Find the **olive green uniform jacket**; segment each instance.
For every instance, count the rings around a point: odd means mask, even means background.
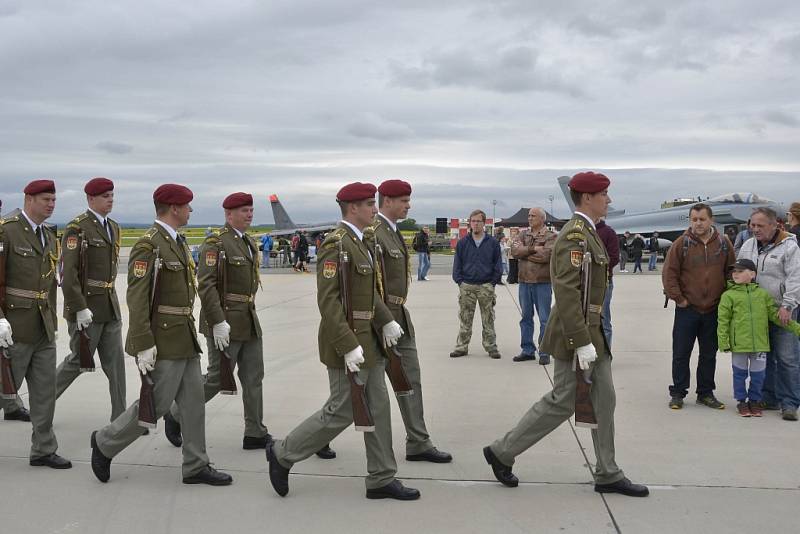
[[[376,283],[374,259],[374,236],[365,230],[363,243],[347,225],[340,223],[338,227],[326,237],[317,254],[317,299],[321,317],[318,335],[318,343],[321,362],[329,368],[344,368],[343,356],[360,345],[364,350],[365,363],[360,367],[371,368],[383,355],[377,353],[377,345],[372,337],[394,318],[385,306],[380,306]],[[349,327],[342,303],[339,276],[339,250],[347,252],[349,259],[349,277],[351,281],[350,294],[354,314],[353,329]]]
[[[129,327],[126,340],[125,352],[133,356],[156,345],[158,360],[193,358],[202,352],[196,336],[197,329],[192,311],[196,294],[195,266],[190,252],[185,243],[179,245],[160,224],[155,223],[133,246],[129,260],[127,302],[129,309]],[[159,277],[159,310],[154,314],[151,326],[150,303],[154,264],[157,252],[162,261]]]
[[[261,338],[262,333],[255,306],[255,297],[260,284],[258,248],[251,236],[245,233],[240,237],[232,227],[227,224],[207,237],[200,249],[198,272],[198,291],[202,306],[200,317],[200,332],[206,336],[213,336],[213,326],[227,320],[231,328],[230,339],[237,341],[246,341],[256,338]],[[222,282],[219,278],[221,255],[223,249],[225,253],[226,289],[226,298],[223,310],[220,298]]]
[[[93,322],[108,322],[122,319],[118,299],[114,285],[117,273],[120,243],[120,229],[117,223],[107,218],[114,240],[110,238],[106,230],[90,210],[72,219],[66,226],[62,240],[62,289],[64,297],[63,317],[69,322],[76,322],[76,312],[87,308],[91,310]],[[82,289],[80,271],[80,254],[83,241],[87,242],[87,287]]]
[[[573,358],[578,347],[593,344],[599,359],[611,356],[601,326],[601,312],[608,280],[608,257],[604,245],[592,225],[580,215],[575,213],[556,238],[550,264],[550,273],[556,304],[550,315],[541,344],[541,351],[550,354],[559,359],[568,360]],[[584,319],[582,308],[581,277],[581,262],[585,250],[591,253],[592,259],[591,269],[589,310],[588,319]]]
[[[54,342],[57,325],[56,305],[57,293],[56,272],[59,254],[59,245],[54,231],[46,226],[42,226],[46,242],[44,247],[32,229],[24,215],[20,214],[0,222],[0,240],[3,244],[6,264],[6,284],[5,307],[0,313],[0,318],[6,318],[11,324],[14,342],[37,344],[44,331],[50,342]]]
[[[395,320],[409,336],[414,337],[414,330],[410,314],[405,306],[411,281],[410,258],[408,250],[404,240],[399,231],[394,231],[384,218],[379,215],[375,219],[372,225],[376,241],[380,248],[380,253],[383,259],[382,267],[385,267],[385,271],[378,282],[381,296],[377,307],[386,307]]]

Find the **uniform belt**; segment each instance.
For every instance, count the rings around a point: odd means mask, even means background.
[[[602,312],[602,305],[590,304],[589,303],[588,308],[589,313],[598,313],[598,314]]]
[[[6,293],[9,295],[30,299],[34,299],[46,300],[48,296],[48,290],[40,291],[20,289],[11,287],[6,287]]]
[[[249,303],[254,301],[254,297],[250,295],[227,293],[225,295],[225,300],[229,301],[242,302]]]
[[[93,287],[106,289],[110,289],[114,288],[114,281],[107,282],[103,281],[95,280],[91,279],[87,279],[87,284],[89,287]]]
[[[163,305],[159,305],[157,309],[158,313],[169,315],[173,315],[188,316],[192,314],[192,307],[187,306],[185,307],[180,307]]]
[[[406,298],[404,297],[396,296],[392,295],[386,295],[385,301],[390,304],[401,305],[405,304]]]
[[[354,311],[352,313],[353,315],[353,319],[360,320],[371,320],[373,317],[373,311]]]

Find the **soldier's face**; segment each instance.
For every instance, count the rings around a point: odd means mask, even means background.
[[[98,213],[105,216],[112,211],[114,198],[114,191],[109,191],[100,195],[92,196],[87,196],[87,200],[89,208]]]
[[[401,219],[406,219],[411,206],[410,205],[410,196],[406,195],[407,196],[395,197],[387,197],[384,199],[383,210],[388,216],[396,220]]]
[[[604,190],[600,192],[592,194],[587,194],[584,197],[585,204],[581,207],[588,212],[587,215],[593,216],[597,219],[605,217],[608,211],[608,205],[612,202],[608,194],[608,190]]]
[[[26,195],[25,200],[25,212],[38,224],[49,218],[52,214],[55,207],[56,195],[53,193],[42,193],[35,195]]]
[[[182,205],[172,205],[173,212],[179,227],[185,226],[188,222],[192,211],[190,204],[186,204]]]
[[[353,219],[353,223],[360,228],[364,228],[370,224],[377,213],[377,207],[375,199],[372,198],[361,201],[352,203],[350,208]]]
[[[713,220],[705,209],[699,210],[690,210],[690,221],[691,231],[697,236],[704,236],[709,232],[713,222]]]
[[[254,211],[253,206],[242,206],[234,209],[226,210],[226,219],[229,224],[236,229],[243,232],[249,228],[252,223]]]

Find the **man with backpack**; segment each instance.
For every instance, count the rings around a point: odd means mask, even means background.
[[[714,397],[716,356],[718,350],[717,327],[717,308],[722,294],[726,287],[727,273],[735,261],[733,247],[728,237],[719,233],[713,225],[713,212],[707,204],[699,203],[691,207],[689,215],[690,226],[670,247],[662,272],[662,279],[665,295],[676,303],[673,331],[672,384],[669,389],[671,398],[668,406],[672,409],[681,409],[690,384],[690,357],[696,339],[699,346],[699,357],[697,371],[697,403],[716,409],[724,409],[725,405]]]

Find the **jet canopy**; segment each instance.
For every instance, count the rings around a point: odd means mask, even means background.
[[[708,199],[707,203],[723,203],[746,204],[753,204],[772,203],[772,201],[766,198],[750,192],[739,192],[737,193],[729,193]]]

